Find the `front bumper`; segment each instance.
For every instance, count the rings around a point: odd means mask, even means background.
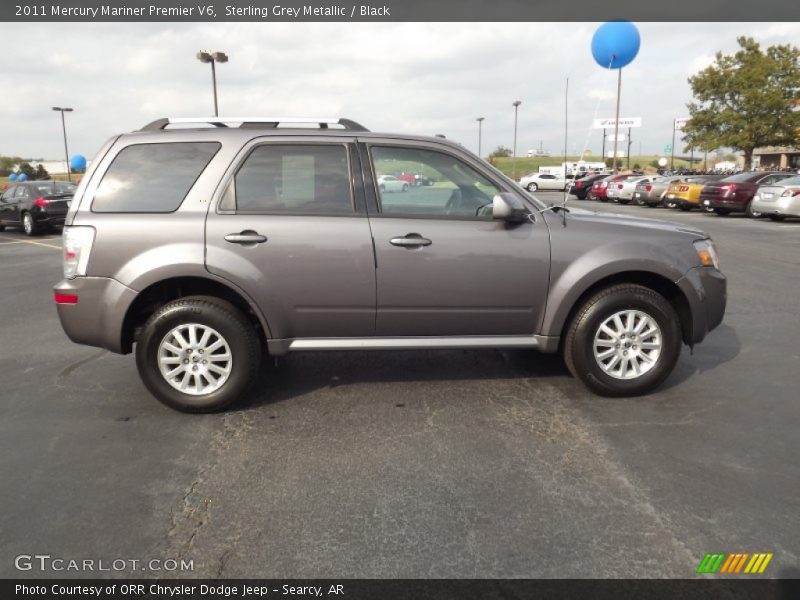
[[[78,296],[76,304],[57,304],[57,311],[63,328],[70,340],[76,343],[104,348],[116,353],[127,353],[131,349],[123,347],[122,336],[123,323],[128,309],[138,293],[111,278],[99,277],[78,277],[68,280],[63,280],[53,287],[55,293]]]
[[[709,332],[718,326],[723,321],[727,300],[727,279],[720,271],[712,267],[699,266],[691,269],[676,283],[683,292],[689,303],[692,327],[691,331],[685,333],[685,343],[693,345],[701,342]]]

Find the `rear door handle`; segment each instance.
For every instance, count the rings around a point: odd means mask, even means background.
[[[395,246],[411,248],[427,246],[432,244],[431,240],[423,237],[419,234],[411,233],[403,237],[396,237],[391,239],[390,243]]]
[[[232,233],[225,235],[224,239],[229,243],[242,244],[257,244],[267,242],[267,237],[251,230],[245,230],[238,233]]]

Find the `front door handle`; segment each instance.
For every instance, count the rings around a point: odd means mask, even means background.
[[[428,246],[432,244],[431,240],[423,237],[419,234],[415,233],[410,233],[403,237],[396,237],[391,239],[390,242],[392,245],[409,248]]]
[[[252,230],[245,230],[238,233],[232,233],[225,235],[224,239],[229,243],[244,244],[257,244],[267,242],[267,237],[260,234]]]

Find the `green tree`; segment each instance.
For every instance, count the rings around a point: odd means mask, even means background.
[[[746,169],[750,168],[753,150],[757,147],[775,145],[793,145],[800,141],[800,113],[797,109],[800,98],[800,49],[790,45],[769,46],[764,52],[754,38],[740,37],[736,39],[741,49],[730,55],[717,53],[713,64],[688,79],[695,99],[687,105],[691,117],[683,130],[687,148],[711,149],[723,146],[743,151]]]
[[[512,153],[511,149],[505,147],[500,144],[489,156],[490,159],[498,158],[511,157]]]

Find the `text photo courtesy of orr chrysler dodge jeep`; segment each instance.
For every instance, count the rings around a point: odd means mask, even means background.
[[[570,372],[598,395],[631,396],[653,391],[671,373],[683,344],[696,345],[723,320],[727,291],[713,242],[701,230],[655,220],[599,214],[574,208],[546,207],[504,175],[456,143],[441,138],[375,133],[348,119],[211,117],[200,119],[160,119],[133,133],[113,137],[99,152],[75,193],[64,227],[64,279],[54,288],[61,325],[73,341],[123,354],[135,351],[137,368],[147,389],[164,404],[191,413],[224,409],[252,386],[265,355],[278,356],[297,351],[486,348],[527,348],[562,353]],[[425,174],[424,185],[410,185],[403,173]],[[386,186],[390,175],[400,183]]]

